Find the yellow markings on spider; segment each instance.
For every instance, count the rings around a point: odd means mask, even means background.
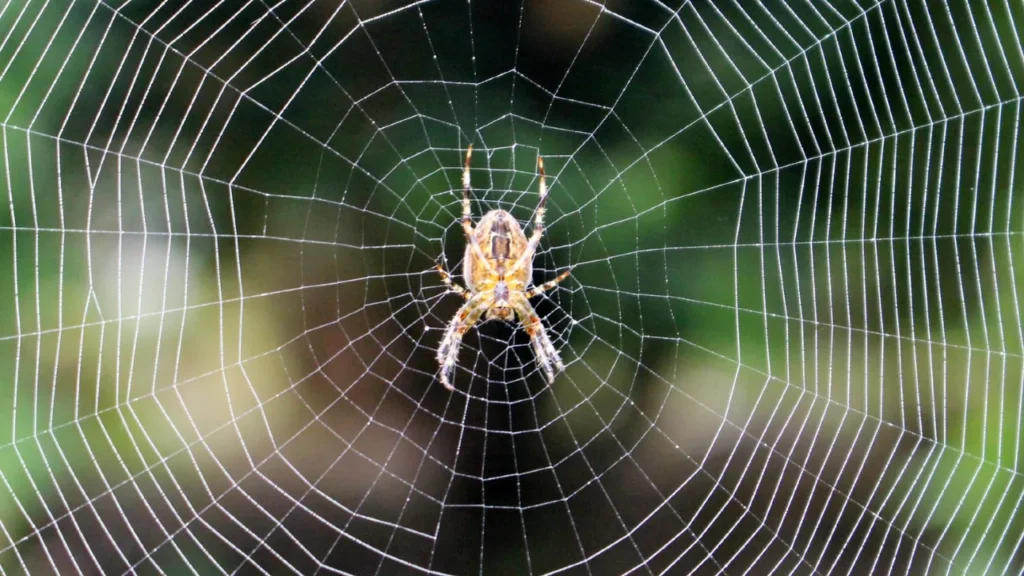
[[[527,238],[520,224],[509,212],[502,210],[488,211],[475,226],[471,214],[470,163],[473,149],[471,144],[466,151],[462,180],[463,188],[462,225],[466,239],[463,273],[465,287],[456,284],[440,264],[436,268],[449,292],[460,295],[465,301],[447,327],[437,352],[441,382],[449,391],[454,389],[450,380],[456,364],[460,344],[465,333],[481,320],[498,319],[511,322],[518,320],[528,335],[537,361],[551,384],[557,371],[564,371],[564,365],[549,337],[541,320],[530,303],[530,299],[553,288],[570,274],[568,269],[554,279],[539,286],[530,287],[534,257],[543,233],[547,190],[542,157],[538,157],[539,189],[540,198],[534,214],[531,236]]]

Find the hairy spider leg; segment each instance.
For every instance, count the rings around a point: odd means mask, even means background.
[[[456,364],[459,348],[464,335],[481,317],[492,305],[494,298],[489,292],[481,292],[471,297],[458,311],[448,326],[437,352],[437,359],[441,367],[440,379],[443,386],[450,391],[455,389],[449,381]]]
[[[464,169],[462,177],[463,193],[463,226],[468,238],[471,234],[473,229],[471,214],[471,205],[470,194],[471,190],[470,177],[470,165],[473,146],[470,144],[467,149],[465,156]]]
[[[537,295],[541,294],[553,288],[570,275],[571,269],[563,272],[554,279],[539,286],[536,286],[526,291],[525,295],[527,299],[530,299]]]
[[[547,190],[543,160],[541,156],[538,156],[539,188],[539,192],[540,198],[536,209],[534,213],[534,218],[532,226],[532,233],[527,246],[523,253],[515,263],[506,271],[506,275],[510,275],[516,272],[528,262],[532,261],[544,231],[544,218],[546,210]]]
[[[446,285],[449,291],[459,295],[465,300],[469,300],[471,296],[470,292],[466,289],[452,280],[448,272],[444,269],[442,265],[438,264],[435,267],[441,277],[442,282]]]
[[[471,202],[470,195],[471,191],[470,178],[470,169],[472,150],[472,144],[470,144],[467,149],[462,180],[463,188],[463,213],[462,224],[467,243],[471,248],[475,257],[490,272],[495,272],[475,238],[471,212]]]
[[[545,373],[549,382],[553,383],[555,375],[552,363],[558,372],[564,370],[564,365],[548,335],[539,317],[527,299],[523,295],[513,299],[513,306],[525,330],[530,338],[532,347],[538,363]]]

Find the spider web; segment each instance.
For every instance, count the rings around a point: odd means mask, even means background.
[[[508,3],[383,0],[177,1],[33,0],[0,6],[0,90],[4,188],[8,206],[0,218],[0,567],[1,573],[712,574],[1014,573],[1022,570],[1024,357],[1020,300],[1024,219],[1019,196],[1023,12],[1012,2],[644,2],[563,0]],[[437,381],[436,347],[460,301],[444,290],[433,264],[461,272],[461,157],[474,144],[473,213],[505,208],[527,226],[537,202],[536,158],[544,155],[550,189],[547,228],[533,266],[537,284],[572,266],[571,278],[533,302],[567,368],[548,386],[521,328],[490,321],[466,333],[450,394]]]

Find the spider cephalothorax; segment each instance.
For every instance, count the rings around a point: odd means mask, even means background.
[[[456,364],[459,346],[466,331],[483,318],[512,321],[518,318],[529,336],[537,360],[550,382],[554,379],[555,369],[562,371],[564,366],[529,299],[554,287],[569,275],[568,270],[543,285],[528,288],[531,281],[533,260],[542,234],[547,193],[543,160],[538,156],[540,198],[535,213],[531,236],[527,238],[519,222],[504,210],[491,210],[474,226],[471,216],[470,185],[470,164],[473,146],[468,146],[463,174],[463,213],[462,226],[467,240],[463,265],[465,288],[454,283],[441,265],[436,267],[449,290],[461,296],[466,301],[453,318],[447,328],[438,349],[437,358],[441,368],[440,378],[443,385],[451,391],[450,378]]]

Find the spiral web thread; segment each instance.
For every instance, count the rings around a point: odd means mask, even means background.
[[[712,574],[1015,573],[1022,569],[1024,358],[1020,297],[1024,219],[1018,192],[1024,11],[1012,2],[528,2],[499,6],[479,2],[335,0],[124,2],[32,0],[0,6],[0,90],[7,209],[0,221],[0,358],[0,572],[5,573],[447,573]],[[571,266],[572,277],[533,302],[568,368],[548,386],[522,329],[492,321],[467,332],[450,394],[437,383],[436,347],[460,300],[446,291],[432,265],[439,261],[461,281],[461,158],[474,143],[473,215],[506,208],[527,227],[537,201],[536,157],[544,155],[549,186],[547,229],[533,267],[538,284]]]

